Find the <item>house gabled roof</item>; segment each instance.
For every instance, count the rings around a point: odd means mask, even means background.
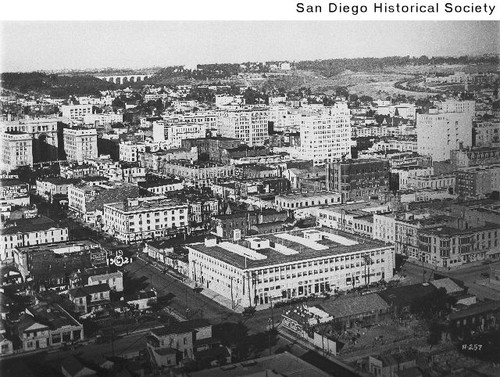
[[[35,322],[37,321],[30,315],[25,313],[21,315],[17,328],[18,329],[18,333],[21,334],[28,330],[42,329],[48,329],[48,327],[39,323]]]
[[[451,279],[449,278],[444,278],[442,279],[441,279],[430,281],[430,284],[434,285],[437,288],[443,288],[445,289],[447,294],[461,293],[465,290],[461,287]]]

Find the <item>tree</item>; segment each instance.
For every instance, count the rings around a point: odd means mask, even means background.
[[[432,322],[429,327],[429,335],[428,342],[431,346],[439,344],[441,339],[442,329],[442,325],[436,322]]]
[[[451,306],[456,303],[456,299],[447,295],[445,288],[441,288],[425,296],[417,298],[411,303],[410,308],[410,312],[423,318],[429,320],[438,318],[446,316],[451,310]]]
[[[126,106],[125,101],[120,97],[116,97],[112,102],[112,107],[115,108],[123,108],[123,110]]]

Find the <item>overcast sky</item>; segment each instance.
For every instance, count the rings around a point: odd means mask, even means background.
[[[327,21],[299,22],[293,21],[259,22],[245,21],[160,21],[60,22],[45,21],[41,22],[2,22],[0,67],[3,72],[19,71],[98,68],[141,68],[157,66],[184,65],[190,67],[205,63],[237,63],[247,61],[324,59],[333,58],[400,56],[442,56],[491,53],[497,53],[500,45],[499,21],[428,21],[422,22],[390,21]]]

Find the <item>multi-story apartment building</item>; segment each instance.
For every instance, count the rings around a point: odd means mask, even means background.
[[[429,213],[405,213],[398,215],[395,221],[395,252],[415,260],[421,260],[420,257],[418,237],[420,229],[421,230],[440,227],[446,225],[450,220],[449,216],[437,215],[433,215]]]
[[[300,149],[302,158],[312,160],[315,165],[328,163],[345,158],[350,158],[351,137],[350,113],[346,103],[338,103],[333,106],[326,108],[320,112],[308,114],[302,114],[300,126],[300,132],[301,144]]]
[[[67,160],[74,161],[81,163],[88,159],[93,159],[98,157],[97,140],[97,129],[75,128],[66,128],[63,130],[64,144],[64,151],[65,151]]]
[[[388,212],[391,209],[389,204],[380,205],[379,203],[363,202],[356,202],[354,203],[331,206],[327,206],[319,208],[317,214],[317,221],[318,225],[351,233],[360,235],[374,239],[374,215]]]
[[[139,186],[126,183],[101,183],[97,185],[82,184],[73,185],[68,188],[68,195],[69,209],[79,217],[83,219],[86,223],[97,224],[101,224],[104,204],[112,203],[130,198],[134,198],[139,196]]]
[[[389,187],[389,164],[388,160],[368,159],[338,161],[328,165],[327,178],[327,185],[330,191],[336,192],[342,194],[342,202],[349,200],[363,200],[385,195],[388,191]]]
[[[8,172],[22,166],[33,166],[33,149],[32,140],[29,134],[21,133],[11,132],[0,132],[1,161],[1,170]]]
[[[373,214],[373,238],[387,243],[394,244],[395,242],[395,229],[396,215],[393,213],[385,213],[381,214]]]
[[[8,221],[0,231],[0,240],[3,240],[0,244],[0,261],[9,260],[14,257],[14,249],[18,247],[43,244],[64,241],[68,241],[68,228],[59,226],[52,220],[44,216],[39,217],[20,219]]]
[[[269,114],[267,108],[261,107],[241,107],[243,108],[218,110],[218,120],[217,129],[220,136],[239,139],[249,146],[253,146],[264,145],[265,141],[269,139],[268,126]]]
[[[67,241],[36,245],[18,246],[14,251],[14,262],[16,267],[22,275],[24,280],[30,276],[34,284],[47,288],[52,287],[67,287],[69,282],[68,276],[72,274],[90,267],[106,266],[107,262],[106,258],[107,252],[98,243],[88,240],[82,240],[78,241]]]
[[[474,145],[477,147],[500,147],[500,121],[497,120],[493,122],[488,121],[477,123],[474,128]]]
[[[316,228],[298,232],[278,233],[242,240],[237,243],[227,242],[218,243],[215,239],[187,246],[189,253],[189,277],[199,285],[213,290],[232,301],[233,307],[244,306],[262,305],[289,299],[356,287],[392,277],[394,264],[394,249],[379,242],[365,239],[357,240],[348,234],[323,228]]]
[[[479,167],[473,167],[457,171],[456,176],[456,187],[458,195],[468,198],[472,198],[484,196],[490,194],[494,191],[500,192],[500,165],[489,165],[491,166]]]
[[[490,147],[481,147],[477,148],[473,148],[461,149],[451,151],[451,164],[457,168],[465,168],[469,167],[496,164],[500,164],[500,148]]]
[[[423,176],[432,176],[434,173],[434,167],[418,166],[408,166],[406,167],[393,167],[390,169],[391,183],[392,188],[398,190],[404,190],[408,188],[408,181],[410,177]]]
[[[45,200],[52,201],[55,195],[67,196],[69,186],[75,184],[79,183],[80,179],[70,179],[55,177],[57,178],[46,177],[48,178],[38,178],[36,181],[36,194],[44,198]]]
[[[83,120],[85,116],[86,116],[93,113],[93,106],[89,104],[90,105],[65,105],[61,106],[61,112],[63,117],[68,118],[72,120]]]
[[[420,255],[419,259],[425,262],[440,267],[456,267],[471,262],[489,259],[497,259],[500,254],[499,236],[500,228],[500,224],[488,223],[484,223],[471,227],[459,225],[454,227],[446,226],[429,229],[420,230],[418,238]]]
[[[143,143],[135,143],[129,141],[123,142],[119,144],[119,160],[127,162],[137,162],[139,159],[139,154],[146,152],[146,145]]]
[[[122,163],[120,167],[121,167],[121,178],[124,182],[131,183],[137,183],[146,180],[146,168],[140,166],[136,163]]]
[[[422,175],[409,177],[407,181],[407,187],[419,190],[424,189],[451,189],[454,193],[456,186],[456,176],[453,174],[442,174],[438,175],[434,175],[426,176]]]
[[[162,196],[150,197],[131,199],[125,201],[112,203],[104,205],[103,217],[104,221],[104,230],[118,239],[128,243],[166,236],[179,233],[185,231],[188,226],[189,217],[187,204],[182,204]]]
[[[208,223],[212,217],[219,214],[219,201],[215,198],[200,198],[198,199],[194,198],[189,200],[189,215],[190,221],[198,224],[203,223]]]
[[[461,110],[462,106],[456,105],[455,107],[446,105],[445,110],[451,110],[438,112],[435,110],[430,110],[428,114],[417,114],[417,149],[419,154],[431,156],[434,161],[444,161],[450,159],[450,151],[472,146],[472,132],[473,126],[472,121],[475,113],[466,106],[462,112],[452,110]]]
[[[234,165],[224,165],[212,162],[209,163],[205,162],[194,162],[182,160],[177,160],[165,162],[161,165],[160,173],[165,175],[178,177],[184,179],[188,185],[199,187],[208,187],[212,181],[220,179],[232,177],[234,176]]]
[[[162,143],[160,144],[167,148],[180,148],[182,139],[192,139],[201,138],[206,136],[206,125],[197,123],[171,122],[170,122],[164,120],[160,121],[153,122],[153,138],[154,142]]]

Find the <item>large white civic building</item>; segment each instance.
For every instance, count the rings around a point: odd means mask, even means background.
[[[213,290],[232,301],[233,308],[267,304],[298,297],[350,289],[382,280],[389,280],[393,277],[394,259],[394,246],[326,228],[312,228],[305,230],[270,234],[238,241],[217,243],[217,239],[208,239],[203,243],[186,245],[189,251],[189,277],[200,286]]]

